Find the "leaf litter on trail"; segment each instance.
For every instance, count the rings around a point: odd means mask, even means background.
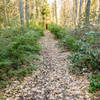
[[[17,83],[17,82],[8,86],[5,90],[5,98],[7,98],[7,100],[21,100],[20,98],[24,98],[22,100],[58,100],[92,100],[92,93],[91,95],[88,91],[89,82],[85,76],[84,77],[73,75],[71,75],[68,68],[69,68],[69,64],[66,63],[66,56],[70,55],[70,52],[61,52],[61,49],[55,45],[59,42],[56,40],[54,40],[54,37],[52,33],[46,32],[39,42],[41,45],[42,43],[42,49],[40,53],[40,59],[42,62],[36,71],[33,71],[32,75],[29,76],[24,78],[23,82],[21,84]]]

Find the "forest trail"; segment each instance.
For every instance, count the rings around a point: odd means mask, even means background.
[[[57,45],[58,41],[56,40],[54,40],[54,35],[49,32],[45,32],[45,34],[41,39],[39,42],[40,42],[43,48],[41,52],[41,61],[43,62],[36,71],[33,71],[32,75],[28,77],[26,77],[21,85],[18,84],[14,86],[10,86],[8,87],[6,93],[5,91],[5,95],[8,99],[6,100],[92,100],[91,98],[91,94],[88,93],[88,87],[89,83],[86,77],[84,75],[84,77],[72,75],[69,72],[68,67],[68,63],[66,63],[66,56],[70,55],[70,53],[68,52],[61,52],[61,49],[57,47],[59,46]],[[20,95],[20,99],[19,97]]]

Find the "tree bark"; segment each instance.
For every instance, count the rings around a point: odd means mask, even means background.
[[[35,1],[36,7],[36,18],[40,17],[38,16],[39,14],[38,4],[38,0]]]
[[[79,22],[80,24],[81,13],[82,1],[83,0],[80,0],[79,12]]]
[[[8,24],[7,13],[7,2],[8,1],[4,0],[4,27],[6,28]]]
[[[73,0],[73,21],[76,28],[77,22],[77,0]]]
[[[23,1],[21,0],[19,0],[19,6],[20,18],[21,26],[24,27],[24,16],[23,5]]]
[[[86,24],[90,24],[90,19],[89,21],[90,17],[90,8],[91,0],[87,0],[86,11]]]
[[[75,14],[76,24],[77,22],[77,0],[75,0]]]
[[[57,14],[57,1],[55,0],[55,4],[54,2],[55,8],[55,19],[56,25],[58,23]]]
[[[28,28],[29,26],[29,12],[28,8],[29,8],[28,4],[28,0],[26,0],[25,3],[25,12],[26,24]]]
[[[99,9],[98,14],[99,12],[98,17],[98,22],[100,25],[100,0],[99,1]]]
[[[82,5],[84,0],[80,0],[79,9],[79,17],[78,26],[80,27],[81,20],[82,12]]]

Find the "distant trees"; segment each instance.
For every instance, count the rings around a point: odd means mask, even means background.
[[[61,3],[62,3],[61,7],[60,11],[61,9],[60,16],[60,24],[64,26],[65,27],[70,25],[71,24],[73,23],[71,21],[73,17],[70,17],[71,13],[72,15],[71,10],[72,10],[70,4],[70,0],[64,1],[66,0],[62,0]]]
[[[74,26],[75,29],[77,26],[80,27],[85,24],[85,23],[89,25],[90,24],[100,24],[100,0],[54,0],[47,6],[50,6],[50,18],[49,20],[57,24],[61,23],[65,27],[69,25],[72,26],[70,25]],[[31,24],[34,20],[37,23],[41,22],[40,21],[44,23],[42,20],[43,20],[42,9],[43,11],[43,6],[41,6],[45,3],[48,3],[48,0],[14,0],[0,0],[0,26],[1,28],[12,27],[16,24],[17,27],[20,23],[22,27],[31,25],[30,22]]]
[[[49,5],[46,3],[45,2],[42,6],[42,10],[41,11],[42,17],[44,28],[45,29],[47,29],[48,19],[50,13],[49,9]]]
[[[58,9],[57,0],[53,0],[52,5],[50,5],[51,7],[51,11],[50,9],[51,13],[50,11],[51,17],[51,21],[52,21],[57,24],[58,24]]]
[[[67,16],[67,12],[66,14],[67,8],[67,2],[63,1],[62,2],[60,15],[61,17],[60,22],[63,26],[64,24],[64,28],[66,25],[66,23],[67,19],[66,21]]]
[[[32,21],[39,22],[41,21],[42,23],[42,17],[41,12],[43,3],[46,2],[47,4],[47,0],[0,0],[0,29],[6,27],[4,28],[8,27],[6,28],[18,26],[20,23],[22,27],[29,26],[29,22],[33,23],[32,22]]]
[[[93,24],[91,25],[99,25],[100,23],[100,0],[61,0],[61,4],[60,15],[60,19],[62,19],[62,24],[67,24],[68,26],[68,23],[72,23],[70,24],[74,26],[74,28],[79,27],[80,27],[87,24],[89,25]],[[65,5],[66,3],[66,7]],[[70,12],[69,10],[70,8]]]
[[[69,0],[65,1],[67,0],[62,0],[61,11],[60,13],[63,13],[60,15],[62,19],[62,15],[65,16],[64,20],[62,22],[68,23],[69,20],[71,24],[72,21],[74,27],[78,27],[76,26],[81,27],[79,26],[83,24],[81,23],[85,23],[89,25],[90,24],[90,20],[93,19],[91,22],[95,21],[94,22],[97,20],[95,16],[96,16],[97,10],[96,6],[97,7],[98,7],[97,3],[94,4],[95,1],[96,3],[96,0],[72,0],[72,1]],[[99,18],[99,13],[98,15],[98,20]],[[69,8],[70,10],[71,11],[68,10]],[[100,2],[99,0],[97,0],[98,1]],[[67,4],[66,6],[64,5]],[[92,5],[91,3],[92,1]],[[95,7],[93,6],[95,5]],[[93,8],[94,7],[94,10]],[[65,8],[67,9],[64,9]]]

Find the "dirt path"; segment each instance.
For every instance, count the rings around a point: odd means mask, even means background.
[[[58,41],[54,40],[54,36],[48,32],[46,32],[44,37],[41,38],[40,43],[42,44],[43,48],[41,52],[41,61],[44,63],[38,66],[40,67],[35,71],[33,73],[31,77],[26,77],[22,84],[21,85],[17,83],[18,85],[9,86],[5,94],[5,96],[9,99],[7,100],[91,100],[91,96],[88,92],[88,83],[89,83],[86,78],[87,77],[77,77],[74,75],[70,75],[69,71],[68,70],[68,65],[66,62],[66,56],[70,55],[70,53],[69,52],[65,52],[61,53],[61,49],[57,47],[57,42]],[[19,96],[21,96],[20,99],[19,98]]]

